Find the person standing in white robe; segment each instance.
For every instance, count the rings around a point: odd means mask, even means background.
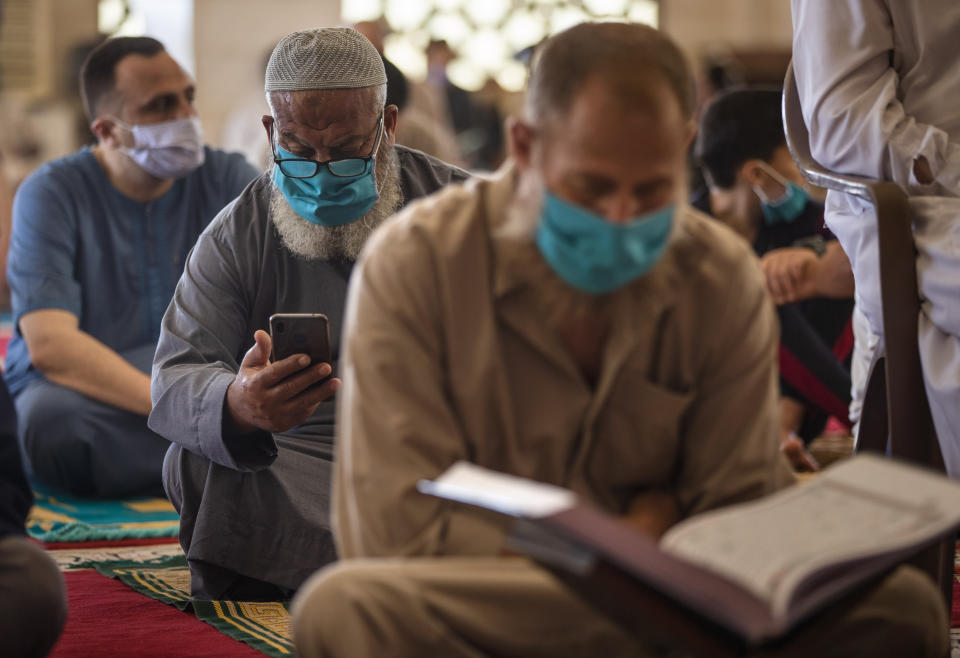
[[[908,193],[913,219],[922,310],[919,320],[919,346],[928,397],[946,468],[952,477],[960,477],[960,271],[960,49],[960,3],[951,0],[792,0],[794,67],[804,119],[809,129],[811,153],[820,164],[838,173],[859,175],[896,182]],[[856,283],[855,331],[858,345],[854,358],[852,415],[858,416],[870,365],[884,353],[876,223],[874,208],[856,197],[831,191],[826,202],[826,221],[850,258]]]

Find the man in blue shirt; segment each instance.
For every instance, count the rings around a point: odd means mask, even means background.
[[[146,418],[151,409],[149,371],[162,320],[187,255],[206,224],[258,174],[242,157],[204,147],[190,77],[153,38],[127,37],[108,40],[89,55],[80,73],[83,100],[97,144],[37,169],[16,192],[8,271],[16,330],[9,349],[7,380],[20,416],[19,439],[34,477],[77,494],[112,496],[161,491],[161,465],[168,442],[147,429]]]

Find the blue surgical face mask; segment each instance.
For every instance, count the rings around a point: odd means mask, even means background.
[[[302,218],[315,224],[334,226],[346,224],[356,220],[368,212],[379,198],[374,172],[376,159],[371,158],[366,161],[363,171],[355,176],[343,177],[332,174],[327,166],[321,166],[317,174],[309,178],[292,178],[285,175],[278,166],[274,166],[273,179],[294,211]],[[296,156],[277,145],[277,157],[296,159]]]
[[[572,286],[587,293],[596,294],[608,293],[629,283],[647,272],[660,258],[666,249],[673,222],[675,204],[669,205],[621,224],[617,224],[573,204],[567,203],[547,191],[536,236],[536,243],[541,253],[554,272]]]
[[[809,199],[809,194],[805,189],[786,179],[770,166],[762,165],[765,172],[786,188],[785,193],[777,199],[772,199],[757,185],[753,186],[754,191],[761,200],[761,209],[767,225],[772,226],[778,224],[789,224],[801,217]]]

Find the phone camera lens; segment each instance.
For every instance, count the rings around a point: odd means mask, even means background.
[[[276,326],[276,328],[278,333],[282,333],[285,329],[284,324],[283,322],[278,322]]]

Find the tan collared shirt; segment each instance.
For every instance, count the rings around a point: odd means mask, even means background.
[[[500,529],[478,516],[416,492],[417,480],[436,477],[459,458],[482,466],[567,487],[613,513],[622,515],[639,494],[659,488],[675,494],[684,516],[764,494],[792,480],[779,449],[776,355],[778,333],[773,309],[749,246],[726,228],[688,208],[678,209],[670,245],[662,259],[648,274],[634,282],[614,310],[596,386],[588,386],[569,351],[545,321],[527,280],[508,266],[500,228],[514,199],[515,177],[508,166],[491,181],[473,180],[412,205],[378,232],[359,261],[348,293],[334,491],[334,525],[341,558],[368,556],[497,554],[503,541]]]

